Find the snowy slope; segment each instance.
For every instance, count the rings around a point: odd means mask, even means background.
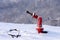
[[[60,40],[60,27],[56,26],[58,27],[53,26],[43,25],[43,26],[45,29],[46,30],[49,32],[46,34],[38,34],[35,28],[36,28],[36,24],[20,24],[8,23],[1,23],[0,21],[0,40]],[[11,29],[16,29],[20,30],[20,33],[21,37],[16,38],[12,38],[12,37],[8,35],[8,31]]]

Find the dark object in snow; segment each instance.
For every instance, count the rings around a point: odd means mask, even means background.
[[[10,29],[12,30],[8,30],[11,31],[19,31],[16,29]]]
[[[8,36],[9,34],[12,38],[16,37],[17,38],[21,36],[19,33],[20,33],[20,31],[16,29],[10,29],[8,32]]]
[[[21,36],[22,35],[17,35],[7,34],[9,35],[13,38],[16,37],[17,38]]]
[[[48,33],[48,31],[42,31],[42,33]]]

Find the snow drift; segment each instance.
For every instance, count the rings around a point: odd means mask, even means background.
[[[43,25],[44,30],[47,31],[49,32],[46,34],[42,33],[38,34],[35,28],[36,28],[36,24],[20,24],[8,23],[4,23],[0,22],[0,40],[60,40],[60,27],[51,26],[47,25]],[[21,36],[17,38],[15,37],[16,38],[12,38],[12,37],[8,35],[8,31],[11,29],[16,29],[20,30],[20,33],[19,33]],[[13,33],[12,32],[12,34],[13,34]]]

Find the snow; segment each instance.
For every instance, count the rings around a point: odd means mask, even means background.
[[[46,34],[41,33],[39,34],[37,33],[36,28],[37,25],[35,24],[21,24],[9,23],[4,23],[0,22],[0,40],[60,40],[60,27],[56,26],[58,27],[55,26],[43,25],[44,30],[47,31],[49,32]],[[8,35],[8,31],[11,29],[16,29],[20,30],[20,33],[19,33],[21,36],[17,38],[15,37],[16,38],[12,38],[12,37]]]

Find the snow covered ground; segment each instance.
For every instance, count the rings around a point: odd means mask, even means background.
[[[20,24],[8,23],[4,23],[0,22],[0,40],[60,40],[60,27],[56,26],[58,27],[53,26],[43,25],[43,28],[46,28],[44,30],[48,31],[48,33],[46,34],[41,34],[43,33],[38,34],[36,30],[36,24]],[[20,33],[19,33],[21,36],[17,38],[15,37],[16,38],[12,38],[12,37],[8,35],[8,31],[11,29],[16,29],[20,30]]]

